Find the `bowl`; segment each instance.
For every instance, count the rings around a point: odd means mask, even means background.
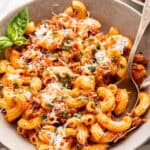
[[[133,2],[141,6],[144,6],[144,3],[139,0],[130,0]]]
[[[8,2],[4,0],[1,0],[0,5],[1,14],[0,13],[0,18],[1,18],[3,14],[4,16],[4,14],[7,10],[9,6],[10,3],[6,3]]]
[[[103,24],[102,28],[103,32],[108,31],[109,27],[113,25],[119,29],[121,33],[125,35],[130,37],[134,40],[138,27],[140,20],[141,14],[134,9],[122,2],[117,0],[83,0],[83,1],[87,6],[92,16],[97,19]],[[11,18],[13,16],[17,14],[22,8],[26,6],[29,8],[30,16],[30,20],[32,20],[36,22],[40,21],[42,19],[47,19],[51,17],[53,13],[57,13],[61,12],[68,6],[70,6],[71,2],[70,0],[64,0],[66,1],[58,0],[35,0],[27,3],[18,8],[6,15],[6,17],[1,20],[0,21],[0,35],[3,35],[5,33],[5,29],[7,24]],[[0,114],[0,141],[5,145],[12,150],[34,150],[35,148],[26,140],[17,134],[14,127],[6,122],[4,119],[2,114]],[[126,139],[120,142],[113,147],[109,149],[120,150],[124,149],[131,150],[132,150],[136,148],[146,141],[150,136],[150,122],[146,122],[146,123],[139,127],[137,130],[130,133]],[[139,51],[141,51],[148,59],[150,63],[150,50],[149,52],[150,46],[150,26],[149,26],[143,38],[139,47]],[[150,88],[145,89],[150,93]],[[150,116],[150,112],[146,114],[146,116]],[[150,66],[148,66],[149,70],[150,73]]]

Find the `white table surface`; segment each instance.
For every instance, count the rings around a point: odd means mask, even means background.
[[[0,0],[0,19],[2,19],[10,10],[14,9],[19,6],[27,2],[32,1],[33,0]],[[135,4],[129,0],[120,0],[123,1],[136,9],[141,12],[142,12],[142,7]],[[149,141],[143,145],[139,148],[137,149],[140,150],[150,150],[150,141]],[[0,150],[9,150],[3,146],[0,144]]]

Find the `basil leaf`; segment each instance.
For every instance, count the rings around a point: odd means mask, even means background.
[[[10,47],[14,44],[10,41],[10,39],[4,36],[2,37],[0,37],[0,50],[2,50],[6,48]]]
[[[24,9],[15,16],[11,21],[7,27],[7,38],[6,36],[0,37],[0,49],[4,49],[10,47],[14,44],[18,46],[20,46],[28,42],[28,38],[27,40],[23,35],[24,34],[29,20],[28,9],[26,8]]]
[[[18,37],[14,42],[15,45],[20,46],[24,44],[28,43],[28,39],[26,39],[26,38],[22,36],[23,37]]]
[[[29,19],[28,9],[26,8],[24,9],[15,16],[11,21],[7,27],[7,36],[13,41],[15,41],[19,38],[17,37],[22,37],[25,32]]]

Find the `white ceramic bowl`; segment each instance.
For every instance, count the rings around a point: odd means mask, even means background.
[[[99,20],[102,24],[103,25],[102,30],[107,31],[110,26],[115,26],[119,29],[121,33],[134,39],[139,24],[140,18],[141,15],[135,10],[122,2],[118,0],[83,0],[84,2],[87,6],[93,17]],[[52,17],[52,11],[56,13],[62,12],[67,6],[70,6],[71,2],[70,0],[35,0],[32,2],[30,2],[18,8],[14,11],[9,13],[4,19],[0,21],[0,35],[3,35],[5,32],[5,28],[7,23],[8,23],[12,16],[13,16],[20,10],[25,6],[29,7],[30,13],[30,19],[36,22],[40,21],[41,19],[50,18],[51,15]],[[0,140],[1,142],[12,150],[34,150],[35,148],[26,140],[17,134],[14,127],[6,122],[5,121],[2,115],[0,115]],[[150,122],[147,122],[135,131],[130,134],[127,138],[110,149],[119,150],[133,150],[139,146],[144,142],[150,137]],[[141,50],[147,57],[150,63],[150,27],[149,27],[146,32],[141,42],[141,45],[139,46],[139,50]],[[149,69],[149,73],[150,71],[150,67],[148,67]],[[150,113],[146,114],[150,116]],[[148,90],[150,94],[150,89]]]

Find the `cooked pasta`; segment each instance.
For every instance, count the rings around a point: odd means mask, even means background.
[[[89,16],[86,6],[81,2],[77,0],[72,0],[72,6],[66,8],[64,12],[54,16],[50,19],[41,21],[37,26],[34,22],[29,22],[27,26],[25,35],[30,42],[22,46],[13,46],[5,50],[5,59],[0,60],[0,71],[1,77],[0,82],[3,86],[2,91],[2,96],[0,100],[0,108],[5,109],[5,119],[9,122],[16,122],[18,134],[28,138],[31,143],[36,146],[38,150],[106,150],[110,144],[118,138],[118,136],[124,134],[133,127],[135,118],[140,118],[147,111],[150,104],[150,98],[148,94],[144,92],[140,94],[138,106],[133,111],[133,112],[120,119],[119,115],[125,113],[128,103],[128,91],[117,87],[115,83],[126,75],[128,64],[127,64],[129,54],[126,53],[126,50],[130,51],[132,46],[131,39],[121,34],[117,28],[111,26],[108,33],[104,34],[101,30],[101,23]],[[145,58],[142,54],[137,54],[134,61],[133,76],[138,83],[141,83],[147,73],[145,66],[147,62]]]

